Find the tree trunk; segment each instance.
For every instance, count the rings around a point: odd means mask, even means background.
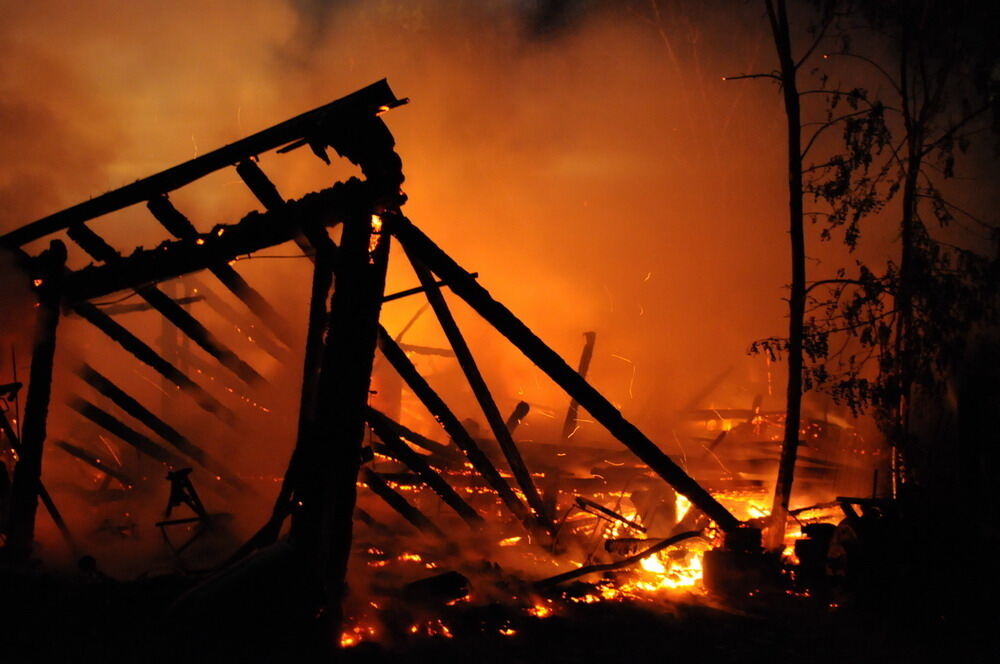
[[[789,25],[784,0],[765,1],[781,69],[780,73],[787,124],[787,164],[789,207],[789,229],[792,269],[789,300],[788,368],[785,429],[767,539],[767,549],[778,550],[782,548],[797,455],[801,413],[803,361],[803,323],[806,296],[805,279],[805,246],[803,216],[803,195],[800,102],[797,86],[797,67],[792,55]]]

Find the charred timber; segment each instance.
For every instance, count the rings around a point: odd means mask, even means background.
[[[162,315],[224,366],[250,385],[264,379],[251,367],[225,346],[206,328],[187,311],[153,284],[138,285],[137,293]],[[83,223],[69,227],[68,236],[93,258],[104,262],[106,266],[115,266],[122,260],[120,254]]]
[[[73,311],[89,322],[139,360],[152,368],[183,391],[189,394],[201,408],[217,416],[231,426],[235,422],[235,414],[225,406],[146,344],[91,303],[83,302],[73,306]]]
[[[678,466],[633,424],[624,418],[618,409],[574,370],[509,310],[498,302],[459,265],[402,215],[387,215],[385,219],[386,228],[398,238],[404,246],[441,278],[448,280],[452,290],[517,347],[623,444],[663,479],[707,514],[725,531],[736,530],[741,523],[699,484]]]
[[[540,530],[533,517],[462,424],[460,420],[420,374],[403,351],[384,328],[380,328],[379,347],[386,359],[400,375],[409,387],[464,453],[474,468],[500,497],[501,501],[522,523],[529,532],[535,534]]]
[[[527,415],[530,410],[530,406],[527,402],[521,401],[516,404],[514,409],[508,417],[506,423],[506,427],[513,435],[513,433]]]
[[[578,367],[578,372],[582,379],[586,379],[593,353],[596,337],[596,332],[584,332],[585,342]],[[579,403],[576,399],[572,399],[568,408],[562,431],[561,437],[563,442],[567,441],[576,431],[578,426],[577,422],[579,407]]]
[[[383,79],[342,98],[189,161],[61,211],[15,230],[0,238],[0,246],[17,247],[46,235],[175,190],[217,170],[228,167],[260,154],[283,146],[312,144],[319,148],[334,142],[344,142],[340,135],[354,132],[359,121],[372,118],[378,113],[403,104],[407,101],[397,99],[387,82]]]
[[[76,371],[82,379],[124,411],[169,443],[180,452],[189,457],[205,468],[217,474],[230,484],[242,488],[247,488],[243,482],[231,476],[224,465],[159,417],[150,411],[135,399],[91,366],[86,363]]]
[[[415,354],[442,357],[454,358],[456,355],[454,351],[447,349],[413,344],[399,343],[400,347],[406,352]]]
[[[40,478],[38,484],[38,496],[46,510],[72,550],[76,551],[76,544],[59,511]],[[4,434],[9,445],[14,452],[19,454],[20,442],[17,434],[11,425],[6,413],[0,410],[0,429]],[[20,387],[20,383],[14,383],[13,385]]]
[[[327,301],[333,284],[336,253],[337,248],[324,229],[316,227],[310,235],[309,242],[313,249],[313,270],[303,365],[296,438],[296,443],[270,521],[271,532],[276,538],[285,515],[289,513],[288,503],[294,493],[298,467],[309,445],[312,428],[316,418],[317,398],[320,365],[323,351],[323,341],[328,319]]]
[[[183,460],[143,434],[135,430],[100,408],[82,398],[72,398],[69,403],[70,407],[84,417],[135,448],[140,452],[168,466],[179,467],[185,465]]]
[[[137,303],[135,304],[120,304],[104,305],[99,308],[110,316],[149,311],[153,309],[149,304]],[[188,296],[174,298],[175,302],[180,305],[186,305],[204,301],[207,299],[201,295],[192,295]]]
[[[345,221],[335,266],[336,287],[330,299],[330,312],[316,390],[315,419],[297,455],[295,494],[302,507],[293,515],[291,535],[294,542],[310,552],[325,583],[331,628],[338,634],[342,619],[341,607],[353,534],[353,516],[357,498],[357,484],[366,425],[365,411],[368,399],[379,330],[378,322],[384,290],[391,237],[372,226],[372,208],[355,207]]]
[[[517,482],[540,523],[551,534],[553,530],[553,524],[528,469],[466,341],[429,269],[416,257],[407,252],[413,269],[425,290],[426,295],[453,350],[460,366]]]
[[[581,510],[592,513],[597,512],[595,515],[602,515],[612,520],[617,521],[627,526],[632,529],[646,534],[647,529],[641,525],[598,503],[581,496],[576,497],[576,503]]]
[[[392,456],[404,464],[419,476],[422,481],[428,486],[474,530],[480,529],[484,523],[482,518],[428,463],[421,455],[415,452],[389,427],[378,417],[372,417],[370,408],[368,421],[375,434],[381,439]]]
[[[117,480],[127,488],[131,488],[135,486],[135,482],[126,474],[121,471],[106,464],[97,457],[80,447],[64,441],[55,441],[54,444],[65,452],[110,477]]]
[[[388,295],[383,298],[383,303],[407,297],[427,291],[424,286],[420,286],[401,291]],[[443,285],[447,285],[447,282],[443,280],[436,280],[435,285],[439,287]],[[478,278],[479,274],[477,273],[471,273],[472,278]]]
[[[541,590],[593,573],[619,570],[638,564],[644,559],[680,542],[697,537],[703,537],[701,531],[690,531],[667,538],[634,555],[612,563],[588,565],[574,570],[541,580],[535,583],[535,587]]]
[[[241,161],[236,167],[236,172],[260,203],[269,211],[278,209],[284,205],[286,201],[277,188],[260,167],[255,159],[251,158]],[[310,251],[311,243],[302,235],[296,233],[294,240],[311,262],[316,263],[316,257]]]
[[[54,240],[44,252],[30,262],[38,296],[38,312],[36,320],[29,383],[20,441],[19,458],[14,470],[10,499],[7,546],[16,560],[26,560],[30,554],[34,538],[38,499],[42,489],[41,479],[43,450],[47,434],[47,423],[51,394],[57,331],[60,318],[60,303],[68,249],[62,241]]]
[[[411,430],[403,425],[393,420],[383,413],[369,406],[367,412],[369,423],[375,422],[378,426],[385,427],[395,435],[431,453],[432,457],[440,459],[449,465],[461,465],[465,458],[455,449],[437,442]]]
[[[308,240],[314,265],[311,283],[311,291],[306,338],[295,444],[269,519],[256,534],[235,553],[230,562],[240,559],[261,546],[272,544],[277,540],[285,520],[293,511],[293,497],[296,491],[299,470],[310,444],[310,437],[316,414],[316,396],[323,345],[323,339],[328,321],[327,312],[327,301],[333,282],[337,247],[324,228],[309,223],[301,229]]]
[[[76,272],[67,284],[66,301],[73,303],[100,297],[141,284],[151,283],[198,271],[291,240],[301,227],[315,224],[334,225],[341,222],[349,211],[370,206],[373,200],[373,187],[367,183],[353,179],[289,202],[280,209],[266,212],[251,212],[234,224],[216,226],[211,232],[192,238],[164,242],[154,249],[139,249],[112,264],[86,267]]]
[[[376,473],[368,468],[363,468],[360,479],[368,486],[368,488],[421,532],[432,535],[446,542],[447,537],[434,523],[419,510],[408,502],[404,497],[393,489]]]
[[[293,336],[287,324],[281,316],[259,292],[247,283],[245,279],[227,263],[218,263],[208,268],[230,292],[238,298],[273,331],[280,341],[287,346],[291,346]],[[199,233],[190,220],[174,207],[167,195],[149,199],[147,207],[153,215],[172,235],[179,239],[197,239]]]
[[[288,362],[292,356],[290,348],[271,335],[275,334],[265,325],[258,325],[258,318],[251,312],[244,311],[224,300],[200,280],[192,275],[187,275],[184,285],[185,289],[199,294],[191,297],[171,297],[177,304],[182,305],[191,300],[203,301],[241,336],[246,336],[248,341],[256,345],[282,363]],[[190,360],[193,355],[187,353],[184,360]],[[110,307],[102,306],[105,311]]]

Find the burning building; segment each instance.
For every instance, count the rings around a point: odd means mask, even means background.
[[[64,312],[90,324],[114,343],[117,365],[135,361],[160,375],[168,394],[230,427],[241,428],[234,410],[202,385],[205,380],[236,380],[240,388],[224,387],[243,405],[269,412],[250,396],[265,377],[185,308],[200,292],[178,299],[165,294],[170,280],[208,270],[257,320],[247,325],[246,342],[283,361],[295,346],[282,314],[233,269],[236,259],[285,243],[296,242],[312,265],[311,293],[303,354],[297,436],[269,518],[243,545],[231,549],[219,572],[180,603],[200,615],[232,575],[260,573],[256,566],[294,565],[303,576],[298,587],[326,593],[312,610],[324,607],[344,646],[377,636],[379,594],[347,590],[405,580],[416,570],[462,567],[405,582],[401,595],[420,606],[469,600],[470,572],[461,548],[471,547],[528,577],[535,569],[575,568],[534,581],[528,613],[542,617],[553,612],[553,597],[591,602],[702,586],[703,554],[714,543],[728,542],[722,551],[760,561],[758,586],[767,572],[754,519],[767,514],[753,501],[763,487],[748,470],[729,470],[721,443],[745,430],[763,439],[779,422],[760,410],[684,414],[722,432],[701,450],[715,470],[695,467],[717,486],[710,493],[585,380],[597,338],[588,332],[578,370],[571,367],[402,213],[404,171],[382,114],[405,103],[382,81],[281,124],[13,231],[2,239],[31,277],[38,299],[30,379],[20,435],[16,417],[3,420],[6,440],[16,460],[6,514],[5,551],[14,561],[31,556],[39,500],[74,552],[87,551],[53,501],[41,471],[60,322]],[[164,517],[155,524],[179,565],[189,567],[191,551],[226,549],[232,514],[209,511],[191,478],[205,478],[212,487],[208,504],[226,505],[256,487],[225,462],[225,450],[180,429],[89,363],[97,358],[79,358],[73,371],[91,395],[74,392],[65,404],[88,425],[71,440],[49,441],[100,480],[84,494],[97,513],[111,514],[165,474],[170,488]],[[517,444],[514,433],[532,408],[522,400],[508,417],[500,409],[442,292],[446,288],[463,300],[567,393],[568,409],[558,439]],[[172,192],[233,163],[237,175],[265,209],[202,233],[171,201]],[[261,153],[308,149],[326,163],[331,149],[360,168],[363,179],[354,177],[291,201],[282,196],[258,164]],[[378,322],[382,303],[423,293],[449,342],[448,350],[406,345]],[[130,311],[113,296],[130,291],[218,363],[214,368],[191,360],[191,349],[170,348],[170,360],[114,319]],[[177,239],[122,254],[92,229],[103,216],[144,201],[150,215]],[[488,425],[488,435],[458,417],[413,363],[419,354],[441,355],[457,365]],[[400,293],[384,292],[390,241],[399,242],[421,285]],[[34,257],[20,247],[60,231],[98,263],[69,270],[65,242],[56,240]],[[582,410],[609,430],[624,450],[590,445],[577,438]],[[436,438],[402,424],[400,382],[427,412],[419,426],[439,425]],[[139,524],[106,516],[92,532],[118,535],[126,549]],[[572,580],[622,570],[582,594],[566,595],[559,587]],[[448,636],[448,625],[434,616],[412,630]],[[502,592],[483,570],[472,584],[489,597]],[[818,441],[837,425],[802,432]],[[751,440],[736,440],[725,447],[747,449]],[[373,570],[349,572],[360,560]],[[202,285],[205,302],[219,297]],[[243,444],[260,444],[243,431]],[[129,448],[141,457],[124,459]]]
[[[646,347],[679,345],[639,330],[650,304],[607,288],[578,305],[552,265],[541,275],[497,273],[495,253],[475,245],[479,224],[488,211],[474,204],[461,209],[447,233],[425,231],[427,179],[410,190],[408,151],[390,129],[412,109],[382,80],[328,104],[207,151],[192,137],[194,158],[7,232],[0,241],[11,256],[11,291],[24,337],[4,391],[4,554],[12,569],[29,569],[33,559],[79,568],[79,575],[113,596],[116,579],[136,579],[159,591],[157,634],[178,643],[164,652],[190,654],[211,627],[213,647],[324,643],[361,658],[374,646],[402,651],[478,634],[514,642],[552,618],[579,617],[586,607],[644,607],[665,616],[684,604],[701,607],[777,596],[824,613],[854,599],[852,584],[880,565],[867,548],[897,522],[888,453],[866,425],[823,397],[805,405],[794,496],[783,544],[765,552],[760,533],[768,526],[786,416],[774,406],[771,362],[733,370],[720,357],[687,358],[677,394],[661,395],[663,362],[646,372]],[[582,220],[577,235],[622,236],[622,266],[644,261],[644,243],[656,236],[641,217],[617,230],[591,220],[586,192],[545,212]],[[536,230],[512,222],[526,251],[555,256],[552,246],[561,240],[581,266],[589,262],[584,247],[551,224]],[[705,304],[704,284],[690,283],[684,321],[729,316]],[[509,301],[510,290],[535,291],[534,313],[550,313],[539,326]],[[605,160],[580,155],[551,168],[609,171]],[[658,277],[660,266],[649,262],[631,276],[635,293]],[[597,323],[603,316],[616,321],[609,334]]]

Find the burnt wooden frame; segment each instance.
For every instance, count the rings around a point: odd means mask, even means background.
[[[232,258],[291,240],[310,250],[314,268],[296,443],[270,520],[240,552],[247,553],[276,539],[286,518],[292,516],[290,536],[312,554],[326,586],[330,616],[337,622],[351,540],[365,426],[371,426],[395,456],[412,467],[472,528],[483,521],[429,465],[407,453],[405,429],[368,409],[367,400],[376,346],[439,422],[472,465],[529,532],[543,541],[551,531],[551,520],[512,437],[441,295],[444,284],[508,339],[640,459],[728,533],[741,523],[621,414],[584,376],[586,363],[577,372],[401,213],[403,174],[392,136],[378,115],[403,103],[382,80],[343,98],[190,161],[39,220],[0,237],[0,245],[13,250],[38,281],[40,301],[52,314],[39,332],[26,411],[23,448],[29,452],[18,484],[24,515],[14,541],[30,547],[35,505],[41,485],[41,464],[59,305],[76,313],[191,396],[201,407],[233,424],[234,415],[187,376],[96,307],[90,300],[124,289],[135,289],[156,309],[246,381],[255,380],[256,372],[231,352],[219,346],[194,318],[155,288],[157,282],[208,268],[287,344],[287,329],[273,308],[228,265]],[[530,505],[524,504],[398,345],[379,324],[390,238],[398,240],[412,261],[422,286],[403,293],[426,293]],[[266,209],[202,234],[167,200],[170,192],[213,172],[231,166]],[[271,150],[284,152],[306,145],[326,162],[328,147],[360,166],[365,180],[353,178],[295,200],[285,200],[256,163],[258,155]],[[220,471],[196,444],[91,369],[88,382],[163,437],[175,452],[124,426],[109,414],[79,399],[73,402],[76,410],[164,463],[175,463],[180,454]],[[176,239],[122,256],[85,224],[113,211],[144,202],[152,214]],[[63,229],[100,263],[71,273],[62,266],[57,245],[38,258],[29,258],[22,246]],[[369,487],[417,526],[438,536],[439,531],[388,493],[373,470],[363,469]],[[331,240],[325,228],[339,223],[344,229],[340,246]]]

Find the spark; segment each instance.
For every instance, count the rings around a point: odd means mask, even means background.
[[[621,360],[629,364],[632,370],[628,388],[628,393],[630,399],[634,398],[633,390],[636,374],[636,367],[634,363],[629,359],[619,355],[615,354],[611,354],[611,357]]]

